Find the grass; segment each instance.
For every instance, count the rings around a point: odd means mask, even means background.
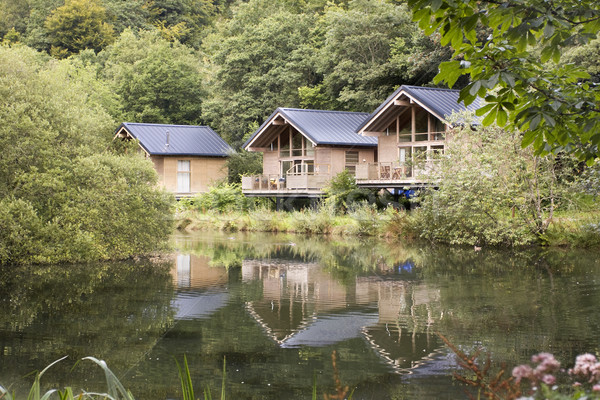
[[[271,232],[294,233],[318,235],[359,236],[389,236],[388,230],[391,221],[401,219],[400,214],[405,215],[405,211],[397,211],[391,208],[384,211],[377,211],[374,206],[367,204],[362,204],[355,207],[346,214],[338,214],[329,207],[320,207],[316,210],[305,209],[298,211],[284,212],[274,211],[267,208],[260,208],[248,211],[232,211],[225,213],[214,211],[200,211],[192,209],[180,210],[177,216],[177,229],[187,231],[199,231],[216,230],[226,232]]]
[[[107,393],[98,393],[82,391],[76,394],[71,387],[66,387],[63,391],[56,389],[49,390],[42,394],[41,389],[41,378],[47,370],[56,364],[66,359],[66,356],[51,363],[40,372],[36,373],[34,381],[27,397],[27,400],[48,400],[57,396],[61,400],[89,400],[93,399],[114,400],[134,400],[133,395],[125,388],[103,360],[99,360],[93,357],[86,357],[82,360],[89,360],[101,367],[105,374],[107,386]],[[0,399],[5,400],[16,400],[17,398],[14,393],[10,393],[6,388],[0,385]]]

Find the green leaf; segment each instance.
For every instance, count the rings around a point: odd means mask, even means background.
[[[524,148],[525,148],[532,144],[535,139],[536,139],[537,135],[536,131],[531,130],[527,130],[529,131],[526,131],[522,139],[521,145],[523,149]]]
[[[497,103],[492,109],[485,117],[482,122],[482,123],[484,126],[488,126],[492,124],[495,120],[497,115],[498,109]]]
[[[453,87],[458,78],[464,74],[464,70],[460,68],[460,61],[448,61],[440,64],[439,68],[440,72],[434,78],[434,83],[438,83],[442,81],[446,82],[449,87]]]
[[[475,114],[478,116],[482,116],[486,114],[489,111],[497,105],[494,104],[487,104],[483,106],[476,110]]]
[[[508,118],[508,116],[507,111],[500,107],[498,108],[497,117],[497,122],[500,127],[502,127],[506,125]]]
[[[529,129],[531,130],[535,130],[538,126],[541,121],[541,116],[540,114],[536,114],[536,115],[532,117],[530,122],[529,125]]]
[[[549,38],[553,36],[555,31],[555,27],[550,23],[548,22],[544,28],[543,35],[544,33],[544,38],[548,39]]]
[[[472,96],[476,96],[480,89],[482,85],[482,81],[476,81],[470,84],[469,92]]]
[[[430,6],[433,11],[435,12],[439,10],[439,9],[442,5],[442,0],[431,0]]]
[[[544,47],[541,52],[541,57],[540,59],[542,63],[544,63],[548,61],[552,56],[553,52],[553,48],[551,45],[547,45],[549,46]]]

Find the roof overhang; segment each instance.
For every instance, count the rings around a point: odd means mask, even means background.
[[[311,138],[291,120],[284,114],[282,110],[278,109],[263,124],[252,136],[244,146],[244,150],[249,151],[254,151],[251,149],[259,149],[268,147],[271,142],[288,127],[292,127],[301,134],[315,146],[318,144]]]
[[[142,149],[147,156],[150,156],[151,154],[136,137],[128,130],[124,124],[121,124],[119,128],[117,128],[117,130],[114,137],[113,136],[113,141],[117,139],[118,138],[125,140],[136,140],[141,149]]]
[[[382,105],[363,125],[359,130],[358,134],[362,135],[368,132],[381,132],[393,121],[396,116],[405,112],[410,109],[413,105],[418,105],[443,122],[447,124],[446,119],[417,98],[402,88],[388,99]]]

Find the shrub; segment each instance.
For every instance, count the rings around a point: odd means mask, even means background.
[[[253,201],[245,196],[242,192],[241,185],[235,183],[233,184],[223,183],[219,185],[211,187],[208,191],[197,196],[192,202],[197,208],[203,212],[210,210],[217,211],[221,213],[233,211],[237,211],[239,212],[246,211],[252,207]]]

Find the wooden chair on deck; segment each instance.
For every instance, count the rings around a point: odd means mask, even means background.
[[[381,166],[380,169],[380,179],[390,179],[390,166]]]

